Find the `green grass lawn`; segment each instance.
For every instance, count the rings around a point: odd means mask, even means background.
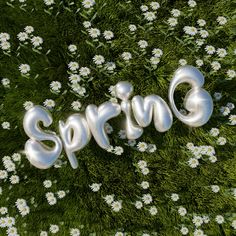
[[[95,0],[75,1],[63,0],[0,0],[0,71],[1,81],[0,98],[0,146],[2,159],[0,166],[0,235],[33,235],[132,236],[176,236],[181,235],[204,236],[229,236],[236,235],[236,182],[235,134],[236,66],[236,2],[231,0],[168,1],[164,0],[158,2],[131,0]],[[123,130],[124,114],[109,121],[109,138],[115,149],[111,152],[101,149],[93,139],[80,151],[76,152],[79,167],[73,170],[64,151],[54,166],[46,170],[40,170],[30,164],[24,153],[24,145],[28,138],[23,129],[23,118],[27,110],[34,105],[42,105],[49,109],[53,119],[52,125],[47,129],[59,133],[58,126],[59,119],[65,121],[73,113],[83,113],[89,104],[99,105],[109,100],[116,102],[112,86],[121,80],[129,81],[134,87],[134,95],[146,96],[152,94],[160,95],[168,104],[168,89],[174,73],[179,67],[186,64],[197,67],[205,77],[204,87],[213,98],[214,110],[209,122],[202,127],[194,128],[186,126],[173,115],[173,125],[166,133],[159,133],[152,124],[144,129],[144,134],[135,142],[128,141]],[[175,101],[179,109],[184,110],[183,100],[190,86],[179,85],[175,93]],[[140,143],[148,148],[140,149]]]

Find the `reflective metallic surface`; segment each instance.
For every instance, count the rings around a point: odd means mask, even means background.
[[[137,139],[143,134],[143,128],[149,125],[153,119],[156,130],[160,132],[165,132],[171,127],[173,120],[171,111],[166,102],[160,97],[156,95],[149,95],[144,98],[138,95],[129,100],[134,88],[129,82],[121,81],[115,87],[115,92],[117,97],[121,100],[121,104],[106,102],[102,104],[98,107],[94,105],[88,105],[85,111],[85,117],[80,114],[76,114],[72,115],[67,119],[66,123],[59,121],[59,129],[60,133],[66,153],[73,168],[78,168],[78,162],[74,153],[82,148],[91,140],[91,133],[99,146],[106,149],[110,148],[110,143],[107,135],[105,131],[105,123],[112,118],[116,117],[123,111],[126,117],[126,134],[128,139]],[[190,66],[185,66],[180,68],[176,71],[170,84],[169,93],[169,101],[172,109],[177,118],[189,126],[196,127],[204,125],[209,119],[213,110],[213,104],[211,96],[201,87],[204,85],[204,78],[200,71],[194,67]],[[33,165],[41,169],[46,169],[53,165],[59,156],[62,150],[62,143],[59,137],[54,133],[49,131],[45,132],[40,127],[38,123],[42,121],[44,126],[47,127],[52,123],[52,118],[49,112],[44,108],[40,106],[33,106],[25,115],[23,122],[23,126],[26,133],[30,138],[25,145],[25,151],[28,159]],[[181,114],[176,107],[174,99],[174,93],[177,86],[182,83],[186,83],[190,84],[192,88],[186,95],[184,101],[184,106],[190,112],[186,115]],[[44,141],[51,141],[55,144],[52,148],[41,142]]]
[[[81,115],[79,114],[72,114],[67,120],[65,125],[63,121],[59,121],[59,129],[62,140],[64,145],[65,151],[69,159],[72,168],[77,169],[78,165],[77,159],[74,153],[75,152],[83,148],[90,141],[91,135],[86,119]]]
[[[170,84],[169,91],[169,101],[172,109],[176,117],[184,123],[190,126],[194,127],[198,127],[204,125],[210,118],[213,111],[213,102],[210,94],[201,88],[204,84],[204,78],[201,72],[196,68],[192,66],[183,66],[178,69],[175,73],[173,78]],[[185,108],[190,112],[186,115],[181,114],[176,107],[174,100],[174,92],[177,86],[182,83],[186,83],[190,84],[192,88],[186,95],[184,100],[184,104]]]
[[[132,102],[132,108],[134,116],[137,122],[141,127],[145,127],[149,125],[153,117],[155,128],[160,132],[164,132],[168,130],[171,126],[172,124],[172,120],[173,120],[171,111],[165,101],[160,97],[156,95],[151,95],[147,96],[144,98],[138,95],[138,96],[133,97]]]
[[[24,117],[23,124],[24,129],[26,133],[30,138],[25,145],[25,149],[26,155],[29,160],[31,164],[38,168],[42,169],[46,169],[52,166],[59,156],[62,150],[62,144],[60,138],[53,133],[46,132],[42,130],[39,126],[39,122],[42,121],[44,126],[47,127],[52,123],[52,117],[46,109],[40,106],[35,106],[26,112]],[[44,141],[49,140],[54,142],[54,146],[55,147],[51,148],[39,141]]]
[[[107,135],[105,131],[105,123],[112,118],[117,116],[120,114],[121,110],[120,105],[115,103],[109,102],[105,102],[98,107],[94,105],[88,105],[85,112],[86,116],[86,119],[89,126],[91,132],[94,138],[100,147],[107,149],[110,147],[110,143]]]
[[[122,82],[117,83],[115,87],[116,96],[120,99],[123,100],[128,100],[131,95],[132,95],[133,91],[133,87],[129,82],[125,81],[120,81]]]
[[[125,129],[127,138],[130,139],[130,140],[139,138],[142,134],[143,133],[143,129],[137,125],[136,124],[136,123],[132,118],[131,102],[128,100],[130,96],[131,96],[133,91],[133,87],[129,82],[123,81],[117,84],[115,88],[116,96],[122,100],[121,105],[121,109],[125,115],[126,117]]]

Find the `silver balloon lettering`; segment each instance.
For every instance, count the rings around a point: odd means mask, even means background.
[[[98,107],[94,105],[88,105],[85,111],[85,117],[80,114],[72,114],[65,123],[59,120],[59,129],[65,151],[71,164],[72,168],[78,168],[78,163],[74,152],[82,149],[91,140],[91,133],[98,145],[104,149],[108,149],[110,145],[108,137],[105,131],[105,123],[109,120],[119,115],[121,111],[125,114],[126,120],[126,126],[125,124],[126,134],[128,139],[137,139],[143,134],[143,127],[147,127],[153,119],[156,130],[160,132],[164,132],[171,128],[173,120],[171,111],[167,104],[160,96],[154,95],[149,95],[144,98],[138,95],[129,100],[134,88],[129,82],[121,81],[115,87],[116,98],[122,99],[120,103],[105,102]],[[210,119],[213,109],[213,104],[211,96],[202,87],[204,84],[204,78],[199,70],[191,66],[185,66],[180,68],[176,71],[170,84],[168,96],[171,108],[176,117],[181,121],[191,127],[198,127],[204,125]],[[28,111],[25,115],[23,123],[24,129],[26,133],[30,138],[25,145],[25,151],[30,162],[35,166],[42,169],[50,168],[62,152],[62,143],[59,137],[55,133],[45,132],[38,126],[41,120],[46,127],[52,123],[52,117],[42,106],[35,106]],[[187,83],[191,85],[191,89],[186,95],[184,101],[184,106],[190,112],[186,115],[181,114],[175,104],[174,97],[174,93],[177,86],[183,83]],[[52,149],[41,142],[45,140],[53,141],[55,145]]]
[[[129,100],[128,101],[129,98],[132,94],[133,90],[133,86],[129,83],[125,81],[121,81],[123,82],[119,82],[115,87],[116,91],[116,96],[120,99],[122,100],[121,105],[121,109],[125,115],[126,117],[126,127],[125,125],[126,134],[127,138],[133,140],[131,139],[136,139],[142,136],[143,130],[142,128],[135,124],[131,117],[132,114],[131,109],[131,104]]]
[[[110,119],[119,115],[121,111],[120,106],[117,104],[110,102],[106,102],[104,103],[98,107],[94,105],[90,105],[87,107],[85,112],[87,121],[90,129],[95,139],[99,146],[105,149],[107,149],[110,147],[110,143],[106,133],[105,130],[105,123]]]
[[[76,157],[74,153],[75,152],[83,148],[90,141],[91,135],[88,125],[85,118],[82,115],[78,114],[72,114],[67,120],[65,125],[63,121],[59,121],[59,129],[60,133],[64,146],[65,151],[71,164],[72,168],[76,169],[78,167],[78,163]]]
[[[132,107],[135,118],[140,126],[144,127],[148,126],[151,122],[152,118],[153,115],[154,117],[154,123],[156,130],[160,132],[164,132],[168,130],[171,127],[173,118],[172,119],[172,114],[168,106],[164,100],[160,97],[156,95],[149,95],[144,98],[140,96],[135,96],[132,100]]]
[[[204,78],[201,72],[196,68],[192,66],[185,66],[178,69],[175,73],[170,85],[169,90],[169,99],[171,107],[176,117],[184,123],[190,126],[194,127],[198,127],[204,125],[210,118],[213,111],[213,104],[212,99],[208,92],[201,88],[204,84]],[[176,107],[174,100],[174,92],[177,86],[182,83],[186,83],[191,84],[192,88],[186,95],[184,100],[184,104],[185,108],[190,112],[186,115],[181,114]]]
[[[62,150],[62,144],[60,138],[53,133],[45,132],[39,127],[39,123],[41,120],[46,128],[52,123],[52,118],[48,112],[43,107],[39,106],[35,106],[26,113],[24,117],[23,124],[25,132],[30,138],[25,145],[25,150],[27,157],[32,165],[36,166],[38,168],[42,169],[46,169],[52,166],[59,156]],[[41,142],[46,140],[53,141],[55,144],[53,148],[47,146]]]

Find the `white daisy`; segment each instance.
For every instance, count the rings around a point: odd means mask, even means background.
[[[150,5],[151,6],[152,10],[156,10],[160,8],[160,4],[157,2],[151,2]]]
[[[116,212],[120,211],[122,209],[122,205],[121,201],[113,201],[111,204],[112,210]]]
[[[198,216],[194,216],[192,220],[193,224],[197,227],[201,226],[203,224],[203,220],[202,217]]]
[[[154,56],[150,58],[150,61],[152,65],[156,65],[159,64],[160,60],[161,59],[155,56]]]
[[[31,40],[31,44],[32,43],[34,47],[38,47],[39,46],[43,43],[43,39],[41,37],[37,36],[35,38],[34,36]]]
[[[21,64],[19,67],[20,72],[23,74],[27,74],[30,70],[30,66],[27,64]]]
[[[187,235],[189,232],[188,228],[183,226],[184,227],[181,227],[180,231],[182,235]]]
[[[87,67],[81,67],[79,71],[80,75],[83,76],[88,76],[91,72],[89,68]]]
[[[143,203],[141,201],[137,201],[135,202],[135,206],[137,209],[141,209],[143,207]]]
[[[20,181],[19,176],[15,175],[12,175],[10,178],[10,180],[11,184],[15,184],[19,183],[19,179]]]
[[[95,1],[93,0],[83,0],[82,4],[84,8],[88,9],[94,6],[95,5]]]
[[[147,41],[143,40],[140,40],[138,43],[139,47],[143,49],[145,49],[148,45]]]
[[[205,52],[206,50],[207,54],[211,55],[215,53],[215,51],[216,51],[214,47],[210,45],[207,45],[205,48]]]
[[[3,129],[8,129],[9,131],[10,127],[10,123],[6,121],[1,124],[1,125]]]
[[[151,21],[150,22],[156,19],[156,17],[155,12],[146,12],[144,13],[144,17],[147,21]]]
[[[156,57],[161,57],[163,55],[163,51],[162,50],[158,48],[154,48],[152,51],[152,54]]]
[[[141,11],[146,12],[148,10],[148,6],[144,5],[141,5],[140,7]]]
[[[149,182],[145,181],[142,181],[141,183],[141,187],[144,189],[148,189],[149,187]]]
[[[137,29],[137,28],[134,24],[130,24],[129,26],[129,30],[132,32],[136,31]]]
[[[172,9],[171,12],[172,16],[175,17],[179,17],[181,13],[178,9]]]
[[[94,63],[97,65],[102,65],[105,61],[104,57],[101,55],[95,55],[93,58]]]
[[[218,62],[217,61],[213,61],[211,64],[211,66],[214,71],[218,71],[221,67],[221,64]]]
[[[19,41],[23,42],[27,40],[28,38],[28,34],[25,32],[21,32],[17,34],[17,39],[18,37]]]
[[[4,215],[4,214],[8,213],[8,209],[5,207],[1,207],[0,210],[0,214]]]
[[[81,77],[77,74],[71,74],[69,77],[70,82],[73,83],[77,83],[81,81]]]
[[[179,62],[180,65],[183,66],[187,64],[187,61],[184,59],[180,59]]]
[[[55,101],[51,99],[46,99],[43,103],[45,107],[50,109],[54,107],[55,107]]]
[[[217,140],[217,144],[220,145],[225,145],[226,143],[226,138],[222,137],[219,137]]]
[[[208,31],[204,30],[200,30],[199,33],[202,38],[207,38],[209,35]]]
[[[9,42],[1,42],[1,49],[4,50],[9,50],[11,46]]]
[[[198,4],[193,0],[189,0],[188,3],[188,5],[192,8],[196,6]]]
[[[125,236],[125,234],[119,231],[120,232],[116,232],[115,236]]]
[[[228,116],[226,115],[230,114],[230,110],[229,107],[223,106],[221,107],[220,108],[220,112],[221,112],[223,116]]]
[[[7,88],[11,87],[10,86],[10,80],[7,78],[3,78],[1,81],[2,85]]]
[[[99,29],[95,28],[90,28],[89,30],[88,28],[89,35],[93,38],[98,38],[96,37],[100,36],[101,33]]]
[[[205,235],[203,231],[204,230],[198,229],[197,228],[194,232],[193,236],[204,236]]]
[[[216,52],[218,56],[223,58],[224,57],[227,55],[227,51],[223,48],[218,48]]]
[[[149,194],[143,194],[142,199],[145,205],[146,204],[150,204],[153,200],[151,195]]]
[[[50,88],[54,91],[59,92],[61,88],[61,83],[58,81],[52,81],[50,84]]]
[[[114,201],[114,195],[106,195],[104,198],[105,202],[109,205]]]
[[[0,170],[0,179],[6,179],[8,176],[8,174],[6,170]]]
[[[120,139],[126,139],[126,131],[124,130],[120,130],[118,133]]]
[[[102,184],[100,183],[93,183],[93,184],[89,186],[93,192],[98,192],[99,191]]]
[[[54,234],[58,232],[59,230],[59,226],[57,225],[50,225],[49,230],[50,232]]]
[[[68,46],[68,50],[72,53],[76,52],[77,48],[77,46],[73,44],[72,44]]]
[[[50,180],[45,180],[43,183],[44,187],[46,188],[50,188],[52,185],[52,181]]]
[[[57,191],[57,195],[59,199],[61,199],[65,197],[66,196],[66,192],[62,190],[58,190],[60,191]]]
[[[81,103],[78,101],[73,101],[71,105],[72,109],[76,110],[74,111],[79,111],[81,107]]]
[[[188,213],[187,212],[186,208],[182,207],[179,207],[178,212],[180,216],[184,216]]]
[[[122,147],[120,146],[116,146],[113,150],[116,155],[121,155],[124,151]]]
[[[206,21],[202,19],[198,19],[200,20],[197,20],[197,24],[201,27],[202,27],[206,25]]]
[[[178,20],[177,19],[172,17],[173,18],[170,18],[167,20],[168,24],[172,27],[176,26],[178,24]]]
[[[236,77],[236,72],[233,70],[227,70],[227,76],[231,79]]]
[[[54,0],[44,0],[45,5],[50,6],[54,4],[55,3]]]
[[[210,135],[215,137],[219,135],[219,129],[217,128],[212,128],[210,131]]]
[[[147,162],[143,160],[139,160],[141,161],[137,161],[139,162],[137,163],[139,168],[142,169],[147,167]]]
[[[24,31],[28,34],[32,34],[30,33],[34,32],[34,28],[31,26],[26,26],[24,29]]]
[[[215,100],[217,101],[221,99],[222,98],[222,94],[218,92],[215,92],[214,95]]]
[[[26,109],[24,110],[29,110],[30,109],[34,106],[33,102],[29,101],[25,101],[27,102],[24,102],[23,107]]]
[[[153,206],[149,208],[149,211],[151,215],[156,215],[157,213],[158,212],[156,207],[154,206]]]
[[[171,197],[172,201],[178,201],[179,199],[179,195],[175,193],[171,194]]]
[[[229,117],[230,125],[236,125],[236,115],[230,115]]]
[[[231,225],[236,231],[236,220],[233,220],[231,224]]]
[[[141,152],[145,152],[146,151],[148,147],[147,143],[143,142],[139,142],[137,145],[139,151]]]
[[[220,187],[217,185],[211,185],[212,192],[216,193],[220,191]]]
[[[185,33],[192,36],[196,35],[198,31],[196,27],[190,26],[185,26],[183,29]]]
[[[215,221],[219,224],[225,223],[223,222],[225,221],[223,216],[222,215],[218,215],[215,217]]]
[[[206,41],[203,39],[198,39],[194,42],[196,42],[197,46],[201,47],[204,43]]]
[[[68,68],[72,71],[76,71],[79,67],[79,64],[76,62],[71,62],[68,64]]]
[[[83,24],[84,27],[87,28],[91,27],[91,22],[87,21],[84,21]]]
[[[214,163],[218,160],[217,159],[215,156],[211,156],[210,155],[209,160],[211,163]]]
[[[141,171],[143,175],[145,175],[149,174],[149,169],[147,168],[142,168]]]
[[[112,71],[116,68],[116,64],[113,62],[107,62],[105,66],[105,68],[110,72],[114,72]]]
[[[196,61],[196,65],[200,67],[204,64],[203,60],[199,59],[197,60]]]
[[[10,35],[7,33],[0,33],[0,40],[1,42],[5,42],[9,40],[10,39]]]
[[[110,40],[114,37],[114,33],[112,31],[106,30],[103,32],[103,35],[106,40]]]
[[[218,18],[216,19],[220,26],[221,25],[225,25],[227,23],[227,19],[223,16],[218,16],[220,17],[216,17]]]
[[[40,234],[40,236],[48,236],[48,233],[45,231],[41,231]]]
[[[76,228],[72,228],[71,230],[70,228],[70,236],[80,236],[80,230]]]
[[[199,162],[197,158],[190,158],[188,161],[189,166],[192,168],[196,168],[199,164]]]
[[[131,53],[129,52],[123,52],[121,56],[122,56],[122,58],[126,61],[130,60],[132,57]]]

